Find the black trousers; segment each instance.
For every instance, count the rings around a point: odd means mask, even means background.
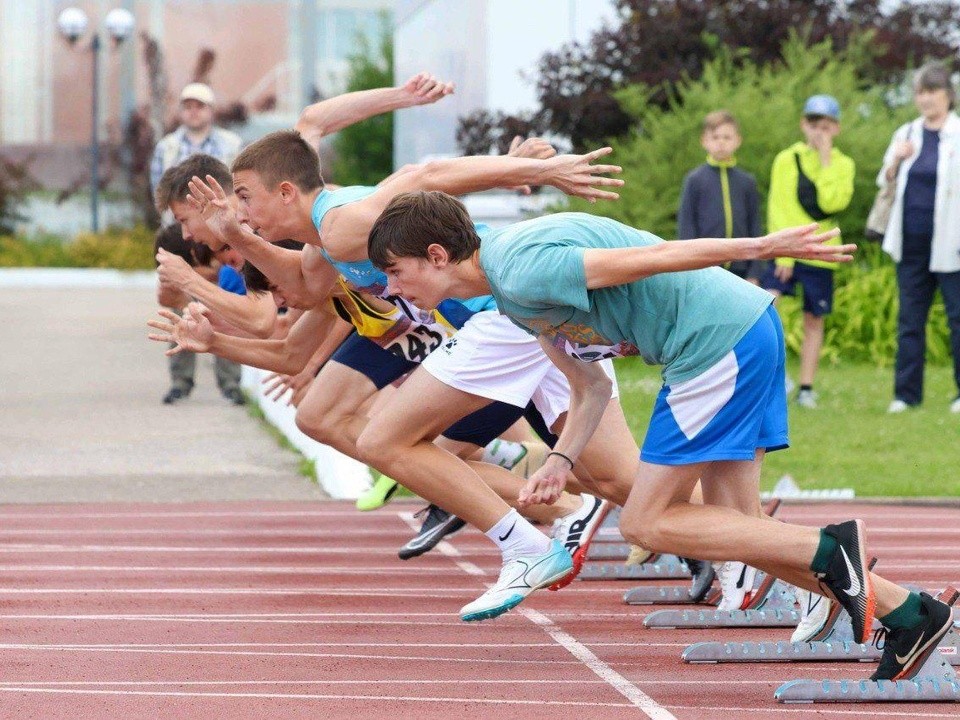
[[[929,270],[929,235],[924,253],[921,238],[904,237],[904,256],[896,269],[899,293],[898,338],[895,372],[895,397],[912,406],[922,402],[926,341],[926,326],[936,290],[939,286],[944,301],[949,327],[955,381],[960,397],[960,271],[949,273],[934,273]]]

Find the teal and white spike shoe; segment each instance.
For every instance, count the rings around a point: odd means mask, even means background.
[[[461,609],[460,614],[461,620],[468,622],[494,618],[510,610],[521,602],[535,590],[548,586],[569,574],[573,568],[573,562],[570,555],[561,543],[554,539],[546,553],[536,556],[522,556],[504,565],[496,583],[481,596]]]

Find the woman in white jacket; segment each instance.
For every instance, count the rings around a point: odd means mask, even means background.
[[[935,291],[939,285],[944,300],[950,332],[957,396],[950,406],[950,412],[960,413],[960,119],[953,111],[956,99],[949,72],[942,64],[930,63],[919,70],[914,83],[915,101],[921,116],[896,131],[886,152],[877,183],[882,187],[895,182],[896,191],[882,247],[895,262],[899,291],[898,342],[895,377],[894,398],[887,410],[892,413],[902,412],[922,402],[926,326]]]

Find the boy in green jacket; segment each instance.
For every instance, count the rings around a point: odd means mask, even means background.
[[[836,99],[828,95],[814,95],[805,102],[800,128],[805,138],[777,154],[772,166],[768,204],[768,232],[774,232],[788,227],[818,222],[822,233],[837,227],[835,216],[848,207],[854,192],[855,162],[832,145],[840,130],[840,106]],[[813,386],[824,335],[824,316],[831,313],[834,287],[833,273],[838,264],[814,260],[798,261],[788,258],[779,258],[762,285],[777,297],[783,294],[794,295],[796,284],[802,287],[804,316],[801,355],[800,386],[796,401],[802,407],[813,409],[817,405]]]

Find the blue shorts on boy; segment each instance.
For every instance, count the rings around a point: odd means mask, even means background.
[[[834,289],[834,272],[829,269],[797,262],[794,266],[790,280],[784,282],[775,276],[775,268],[771,267],[761,282],[761,287],[769,290],[778,292],[783,295],[794,296],[798,285],[802,288],[803,300],[803,311],[817,317],[824,316],[832,312]]]

